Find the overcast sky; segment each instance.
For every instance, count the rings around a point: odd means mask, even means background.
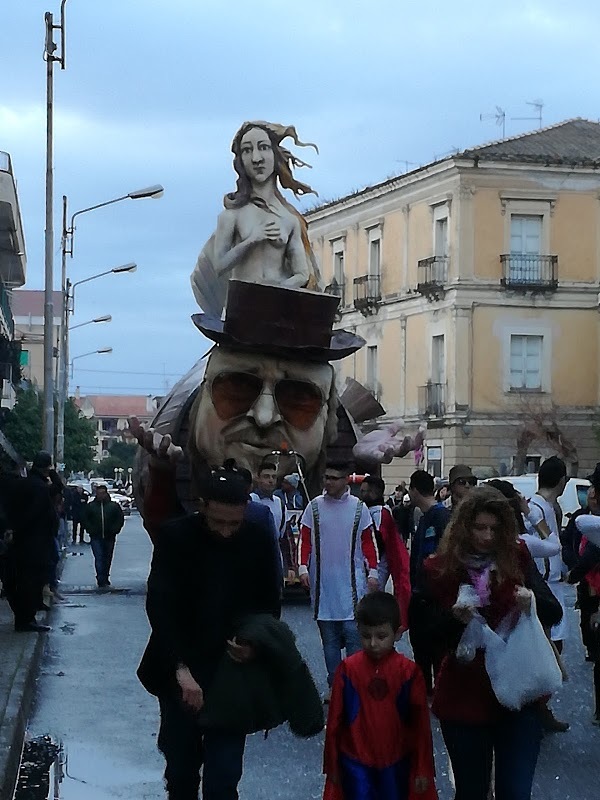
[[[224,192],[234,189],[230,144],[233,133],[245,119],[266,119],[296,126],[301,139],[319,144],[320,155],[304,151],[314,170],[298,173],[328,200],[445,154],[501,137],[493,119],[481,122],[480,115],[500,106],[507,111],[507,136],[533,128],[537,123],[509,119],[533,115],[527,101],[544,99],[544,125],[576,116],[599,118],[598,49],[599,0],[457,0],[424,4],[405,0],[303,0],[297,3],[267,0],[67,0],[67,70],[55,69],[55,277],[60,273],[60,199],[67,194],[70,213],[158,182],[166,187],[163,199],[123,202],[82,216],[77,224],[74,259],[68,262],[72,281],[133,260],[140,265],[136,274],[106,277],[80,288],[73,324],[110,312],[113,323],[85,327],[71,334],[72,355],[112,345],[114,354],[78,360],[73,383],[85,393],[163,393],[204,352],[206,344],[188,318],[196,310],[188,279],[199,251],[214,228]],[[26,288],[43,288],[45,129],[44,11],[52,11],[58,23],[60,0],[0,0],[0,48],[2,72],[0,99],[0,150],[10,151],[18,183],[28,256]]]

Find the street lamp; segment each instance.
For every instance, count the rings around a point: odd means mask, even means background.
[[[142,199],[147,198],[158,199],[164,195],[164,187],[159,184],[148,187],[130,192],[124,195],[77,211],[71,215],[69,228],[67,225],[67,197],[63,195],[63,235],[62,248],[63,256],[69,255],[73,257],[74,234],[76,229],[74,222],[77,217],[85,213],[129,199]]]
[[[70,326],[68,328],[69,331],[91,324],[98,323],[112,322],[112,315],[103,315],[105,316],[98,317],[76,325]]]
[[[73,357],[70,364],[71,378],[73,378],[74,368],[74,361],[78,359],[98,354],[108,354],[114,352],[112,347],[99,348],[99,349],[82,354]]]
[[[68,226],[68,205],[67,196],[63,195],[62,241],[61,239],[62,267],[61,289],[62,296],[61,323],[59,345],[59,370],[57,412],[56,462],[60,464],[64,461],[64,409],[68,394],[68,337],[69,293],[67,277],[66,259],[67,255],[73,256],[75,225],[75,218],[88,212],[129,199],[134,200],[148,198],[158,199],[165,193],[162,185],[156,184],[145,188],[136,190],[119,197],[81,209],[72,214]],[[46,303],[52,300],[52,281],[47,278]],[[50,337],[52,330],[52,313],[50,313],[50,321],[47,325]],[[134,269],[115,269],[111,272],[128,271],[134,271]],[[51,372],[51,347],[49,353]],[[53,414],[53,402],[49,413]],[[50,246],[47,245],[47,254]]]
[[[67,311],[74,314],[75,288],[80,285],[110,274],[134,273],[137,269],[137,265],[134,261],[102,272],[81,280],[71,283],[67,278],[66,287]]]
[[[57,415],[56,461],[59,466],[64,462],[64,429],[65,415],[64,411],[68,396],[68,387],[69,373],[68,368],[69,346],[69,336],[68,315],[74,311],[74,291],[76,286],[110,274],[132,273],[137,270],[136,262],[131,262],[102,272],[85,279],[78,281],[73,284],[66,278],[66,267],[64,272],[65,278],[65,284],[63,290],[63,305],[61,322],[60,341]],[[92,321],[96,322],[109,321],[100,318]],[[63,253],[63,265],[66,260]]]

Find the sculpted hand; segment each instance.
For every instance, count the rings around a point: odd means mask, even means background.
[[[131,432],[142,448],[152,456],[152,460],[153,466],[171,468],[183,457],[183,448],[173,444],[171,436],[168,434],[164,435],[159,433],[152,428],[145,428],[136,417],[131,417],[129,421],[129,427]]]
[[[422,446],[425,435],[425,430],[422,426],[414,436],[406,435],[404,431],[404,423],[400,421],[382,429],[372,431],[361,438],[353,448],[353,453],[356,458],[377,463],[390,463],[394,457],[403,457],[412,451],[419,450]]]
[[[202,688],[198,684],[193,677],[188,667],[181,665],[176,669],[176,680],[181,690],[183,703],[195,711],[199,711],[203,708],[204,702],[204,696]]]
[[[379,590],[379,582],[377,578],[373,577],[369,577],[367,580],[367,589],[369,593],[374,592]]]
[[[267,220],[257,225],[251,236],[251,241],[258,243],[264,241],[268,241],[275,242],[281,239],[281,231],[279,223],[275,220]]]
[[[515,592],[515,598],[518,609],[523,613],[529,615],[531,608],[533,593],[525,587],[518,587]]]

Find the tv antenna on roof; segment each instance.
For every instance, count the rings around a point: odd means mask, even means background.
[[[396,163],[399,163],[405,165],[404,173],[405,173],[409,172],[409,168],[412,166],[418,166],[417,162],[411,162],[407,160],[403,159],[396,159]]]
[[[542,115],[544,104],[543,100],[538,99],[533,101],[527,101],[526,104],[535,108],[537,113],[535,117],[515,118],[511,118],[512,120],[529,121],[534,121],[534,120],[538,122],[538,127],[541,129],[543,125],[542,120],[543,119]]]
[[[487,114],[480,114],[480,121],[491,119],[495,119],[496,124],[502,127],[502,139],[506,138],[505,136],[506,122],[506,111],[499,106],[496,106],[496,112]]]

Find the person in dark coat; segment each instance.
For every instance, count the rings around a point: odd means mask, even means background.
[[[32,467],[25,479],[14,478],[10,505],[8,511],[13,533],[10,555],[13,581],[8,599],[15,617],[15,632],[41,632],[51,630],[48,626],[37,624],[35,614],[43,605],[42,592],[55,557],[59,520],[49,477],[52,463],[51,455],[43,450],[34,457]]]
[[[244,519],[248,498],[247,489],[242,478],[236,474],[217,472],[203,488],[203,512],[168,521],[160,528],[154,540],[154,552],[149,579],[146,607],[152,633],[138,670],[138,677],[148,692],[158,697],[161,717],[158,745],[166,760],[165,779],[169,800],[197,800],[202,766],[203,800],[238,800],[237,788],[242,772],[245,734],[233,731],[202,728],[197,717],[225,652],[240,663],[252,660],[255,654],[250,645],[236,641],[235,633],[242,619],[248,615],[264,613],[278,616],[280,611],[280,589],[276,567],[275,542],[269,530]]]
[[[109,579],[116,539],[124,524],[124,514],[118,503],[112,501],[105,485],[100,484],[96,487],[95,500],[86,505],[82,518],[83,525],[88,532],[94,557],[97,582],[99,588],[104,589],[110,586]]]
[[[89,497],[81,485],[71,487],[69,509],[72,522],[72,543],[75,544],[79,534],[79,542],[83,544],[85,541],[84,537],[85,531],[83,523],[83,516]]]

